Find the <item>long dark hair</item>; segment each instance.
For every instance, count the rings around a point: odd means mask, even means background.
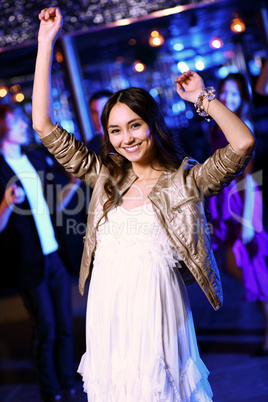
[[[116,163],[111,157],[111,145],[108,132],[108,121],[111,110],[117,103],[122,103],[127,106],[143,120],[148,124],[153,138],[156,150],[156,159],[160,166],[172,170],[177,169],[180,165],[185,156],[185,154],[180,144],[174,141],[173,135],[166,124],[162,113],[157,103],[151,95],[142,88],[131,87],[119,91],[111,95],[104,107],[101,117],[101,121],[104,133],[104,140],[101,151],[101,158],[102,162],[108,169],[110,175],[114,180],[120,177],[122,181],[127,170],[132,165],[127,159],[123,158],[121,164]],[[104,188],[110,198],[103,207],[106,211],[115,203],[117,202],[113,180],[107,179]]]
[[[7,104],[0,104],[0,143],[5,139],[8,133],[7,121],[7,117],[8,113],[14,113],[14,108],[11,106]]]

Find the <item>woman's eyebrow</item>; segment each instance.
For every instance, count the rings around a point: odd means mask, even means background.
[[[133,123],[133,122],[138,120],[142,120],[142,119],[137,117],[137,118],[132,119],[126,124],[130,124]],[[113,126],[112,124],[108,126],[108,129],[111,128],[120,126],[116,124],[114,125]]]
[[[136,118],[135,118],[129,121],[128,124],[130,124],[135,121],[139,120],[143,120],[139,117],[138,117]]]

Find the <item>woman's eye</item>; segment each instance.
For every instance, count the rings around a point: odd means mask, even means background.
[[[139,123],[133,123],[132,126],[132,128],[136,128],[141,126],[141,124]]]
[[[119,131],[119,129],[114,129],[110,131],[110,134],[117,134]]]

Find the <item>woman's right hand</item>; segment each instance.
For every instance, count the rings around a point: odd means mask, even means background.
[[[54,44],[61,30],[63,21],[61,12],[59,8],[57,7],[49,7],[51,8],[46,8],[41,11],[39,15],[40,23],[38,38],[38,41],[41,42],[51,43]]]

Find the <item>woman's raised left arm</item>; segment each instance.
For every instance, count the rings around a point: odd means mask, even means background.
[[[251,156],[255,148],[255,138],[253,134],[244,122],[238,118],[238,117],[219,101],[216,98],[210,101],[206,96],[202,97],[201,102],[205,112],[214,119],[224,134],[227,140],[230,144],[233,150],[242,156]],[[202,78],[195,72],[189,71],[179,76],[175,81],[177,84],[177,91],[181,98],[192,103],[196,103],[197,99],[204,88],[204,84]]]

